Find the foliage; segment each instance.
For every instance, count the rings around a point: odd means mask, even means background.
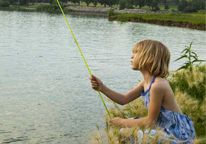
[[[93,0],[92,2],[94,5],[96,7],[98,3],[98,0]]]
[[[56,12],[60,12],[60,11],[57,5],[53,4],[49,5],[40,5],[35,9],[38,11],[51,12],[51,13]]]
[[[10,4],[9,1],[5,0],[0,0],[0,7],[9,7]]]
[[[70,0],[71,2],[76,4],[76,3],[80,5],[80,0]]]
[[[127,8],[128,9],[132,9],[133,7],[132,1],[131,0],[127,1],[129,0],[120,0],[119,5],[119,9],[121,10]]]
[[[143,6],[145,6],[147,1],[143,0],[137,0],[135,1],[137,6],[138,4],[139,6],[140,10]]]
[[[191,49],[192,43],[190,43],[190,46],[186,48],[181,52],[185,54],[176,60],[179,60],[186,57],[188,60],[189,66],[181,68],[181,71],[176,71],[171,73],[167,79],[174,93],[175,98],[180,108],[184,114],[190,117],[194,125],[197,139],[194,142],[194,144],[199,144],[204,143],[205,139],[204,137],[206,133],[206,112],[205,108],[206,102],[206,64],[199,63],[198,65],[194,65],[194,62],[200,62],[195,52],[192,52]],[[137,127],[131,128],[120,128],[115,126],[111,127],[110,126],[107,114],[106,115],[106,137],[108,144],[113,143],[122,143],[126,144],[133,143],[140,143],[138,138],[142,136],[141,134],[142,132],[143,136],[141,143],[157,143],[157,141],[162,140],[161,143],[167,143],[170,141],[164,141],[161,139],[164,135],[162,132],[158,133],[152,138],[147,134],[143,132],[149,131],[153,128],[141,128]],[[121,108],[115,103],[113,102],[114,107],[108,110],[113,118],[116,117],[120,117],[125,119],[135,117],[143,117],[147,116],[147,110],[141,98],[139,98],[125,105]],[[98,143],[103,144],[103,140],[102,136],[99,131],[99,135],[93,136],[93,143]],[[192,58],[194,59],[192,62]]]
[[[203,0],[195,0],[191,1],[183,0],[179,3],[178,8],[178,10],[184,12],[196,12],[201,9],[205,9],[205,1]]]
[[[183,55],[180,55],[182,56],[174,61],[176,61],[180,60],[184,58],[186,58],[189,60],[185,63],[183,63],[185,64],[178,69],[178,70],[191,68],[193,64],[193,63],[198,62],[202,62],[206,60],[199,60],[197,54],[191,50],[192,46],[192,42],[191,42],[189,47],[187,47],[180,53],[183,53]]]
[[[130,18],[134,18],[135,20],[135,18],[147,20],[156,20],[165,21],[182,22],[187,22],[193,24],[206,24],[205,18],[205,14],[172,14],[174,13],[170,14],[159,14],[150,13],[146,14],[119,14],[117,15],[117,19],[121,21],[122,20],[126,20]]]
[[[191,69],[185,69],[171,74],[170,79],[169,77],[169,82],[173,90],[174,90],[177,88],[182,92],[187,92],[189,96],[190,96],[196,99],[200,100],[200,102],[202,102],[205,96],[206,85],[206,74],[205,76],[206,70],[206,65],[204,65],[198,64],[200,65],[192,66]]]
[[[22,5],[27,5],[28,4],[28,0],[19,0],[19,4]]]
[[[192,120],[195,128],[197,138],[193,144],[200,144],[204,142],[204,137],[206,133],[206,113],[205,109],[206,101],[205,92],[206,88],[205,84],[206,80],[205,71],[206,73],[206,64],[202,65],[200,64],[193,67],[193,71],[191,76],[187,69],[185,70],[174,72],[169,76],[168,80],[172,87],[174,91],[175,98],[180,108],[184,114],[189,116]],[[139,128],[127,128],[121,129],[117,127],[110,127],[109,121],[106,115],[106,138],[101,133],[99,129],[99,134],[93,137],[93,143],[98,144],[96,143],[103,144],[103,139],[106,139],[107,141],[108,144],[113,143],[123,143],[127,144],[137,142],[138,138],[139,130],[141,131]],[[129,118],[138,116],[139,117],[145,117],[147,114],[147,110],[145,107],[141,98],[140,98],[120,108],[117,104],[113,102],[114,106],[113,108],[109,109],[111,116],[114,117]],[[202,100],[197,99],[192,96],[190,91],[186,90],[184,91],[182,90],[186,88],[194,85],[196,89],[202,89],[203,95]],[[146,134],[144,135],[142,143],[156,143],[158,139],[161,139],[162,134],[160,131],[153,139]],[[189,86],[183,87],[183,86],[186,80]],[[187,73],[186,77],[183,76],[182,73]],[[142,128],[142,131],[147,131],[146,128]],[[161,143],[169,143],[165,141]],[[184,77],[184,80],[179,78]],[[194,92],[196,94],[198,90]],[[204,86],[204,87],[199,86],[201,85]],[[190,76],[192,77],[190,80]]]
[[[91,0],[83,0],[87,5],[88,7],[91,2]]]
[[[108,12],[108,17],[115,16],[117,14],[113,11],[115,10],[111,8],[110,9]]]
[[[119,8],[120,10],[125,9],[126,5],[126,0],[120,0],[119,4]]]
[[[168,4],[165,4],[165,10],[168,10],[169,8]]]
[[[206,14],[206,10],[198,10],[198,12],[196,13],[201,14]]]

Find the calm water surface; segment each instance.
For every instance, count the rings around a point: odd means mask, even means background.
[[[105,114],[105,110],[97,92],[93,91],[90,87],[89,74],[62,15],[54,15],[43,13],[11,12],[6,12],[0,11],[0,100],[0,143],[63,143],[90,143],[90,139],[96,130],[96,125],[99,125],[103,130],[104,124],[103,115]],[[138,23],[129,23],[110,22],[105,18],[67,15],[69,21],[90,68],[93,74],[101,78],[104,83],[111,88],[122,93],[126,92],[136,85],[141,77],[140,73],[131,70],[130,61],[133,45],[138,41],[145,39],[153,39],[161,41],[168,46],[171,53],[171,57],[170,70],[176,70],[185,61],[174,62],[174,60],[180,56],[180,52],[193,41],[193,49],[198,55],[200,59],[205,59],[206,32],[195,30]],[[108,108],[113,105],[107,101]]]

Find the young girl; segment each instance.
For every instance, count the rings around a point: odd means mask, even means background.
[[[132,58],[131,59],[132,70],[137,70],[141,72],[143,76],[143,80],[134,88],[125,94],[121,94],[110,89],[104,85],[100,79],[94,76],[90,77],[91,83],[91,87],[95,90],[99,90],[109,98],[115,102],[122,105],[126,104],[142,96],[145,105],[148,111],[147,117],[130,119],[114,118],[111,120],[113,124],[117,125],[121,127],[148,127],[155,125],[156,129],[158,127],[168,136],[173,136],[176,138],[172,140],[171,139],[171,143],[177,143],[181,142],[186,143],[192,143],[195,138],[195,132],[193,124],[190,118],[183,114],[176,101],[172,90],[169,84],[165,78],[169,73],[169,69],[170,53],[166,46],[160,42],[152,40],[144,40],[134,45]]]

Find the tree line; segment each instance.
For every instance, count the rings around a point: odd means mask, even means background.
[[[115,5],[119,5],[119,9],[123,9],[128,8],[126,9],[131,9],[135,7],[139,7],[140,9],[145,6],[147,6],[153,10],[158,11],[156,10],[160,10],[159,6],[157,6],[161,3],[163,5],[165,5],[165,9],[169,9],[168,3],[172,3],[177,6],[179,11],[186,12],[196,12],[201,9],[205,10],[205,4],[206,0],[59,0],[62,4],[69,2],[79,5],[80,5],[81,2],[85,2],[87,6],[92,3],[96,8],[97,4],[100,4],[106,7],[107,6],[111,7]],[[9,4],[26,5],[29,3],[48,3],[52,4],[56,3],[56,0],[0,0],[0,7],[5,7],[11,5]]]

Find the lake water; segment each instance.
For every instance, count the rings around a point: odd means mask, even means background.
[[[61,14],[52,14],[29,12],[8,12],[0,11],[0,111],[0,143],[18,143],[22,144],[35,143],[50,143],[54,144],[59,143],[79,143],[77,144],[89,143],[92,136],[96,131],[96,125],[103,129],[105,124],[103,117],[106,112],[99,96],[97,92],[91,89],[89,79],[90,75],[86,67],[63,17]],[[205,55],[206,35],[205,31],[194,30],[182,28],[161,26],[149,24],[125,22],[127,23],[114,22],[110,22],[105,18],[67,15],[69,21],[78,42],[93,74],[99,77],[109,87],[124,94],[137,84],[138,80],[142,78],[140,72],[132,71],[130,64],[130,58],[132,54],[133,45],[137,42],[144,39],[152,39],[161,41],[169,48],[171,55],[170,70],[175,70],[181,66],[184,61],[173,62],[176,58],[180,57],[180,52],[193,41],[192,49],[196,52],[200,59],[205,59]],[[112,107],[112,104],[106,101],[107,107]]]

